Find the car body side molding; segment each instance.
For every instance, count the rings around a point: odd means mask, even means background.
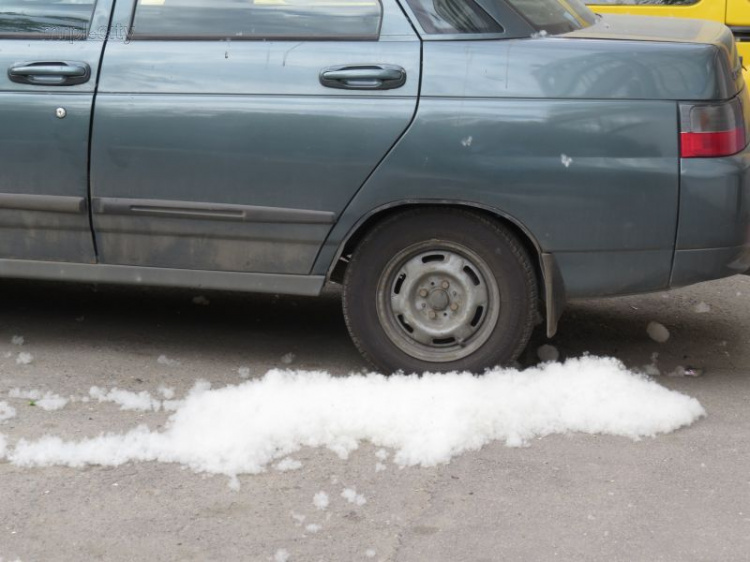
[[[114,198],[92,198],[92,206],[95,213],[114,215],[126,215],[155,216],[181,218],[209,218],[213,220],[221,220],[263,223],[326,224],[334,224],[336,217],[335,213],[331,212],[301,209],[229,204],[205,203],[184,201]]]

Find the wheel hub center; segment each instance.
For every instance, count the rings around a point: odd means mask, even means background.
[[[443,311],[448,307],[450,303],[450,299],[446,291],[441,289],[436,289],[430,294],[428,298],[428,302],[430,306],[433,310],[439,311]]]

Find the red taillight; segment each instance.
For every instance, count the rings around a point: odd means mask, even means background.
[[[743,150],[746,144],[744,127],[728,131],[712,132],[685,132],[681,133],[681,158],[715,157],[733,155]]]
[[[743,100],[748,94],[744,93],[727,102],[714,104],[680,104],[681,131],[680,140],[682,158],[700,158],[730,156],[743,150],[748,144]]]

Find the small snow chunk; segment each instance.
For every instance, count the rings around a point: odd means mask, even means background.
[[[543,363],[554,362],[558,360],[560,356],[558,349],[554,346],[549,344],[541,345],[537,350],[537,355]]]
[[[197,296],[192,299],[193,304],[200,306],[209,306],[210,304],[210,300],[204,296],[200,295],[202,296]]]
[[[703,375],[703,370],[698,368],[693,367],[689,367],[677,366],[672,372],[668,373],[668,376],[673,377],[699,377]]]
[[[658,352],[654,352],[651,356],[651,364],[646,365],[642,368],[644,373],[649,376],[660,376],[661,374],[660,370],[658,367],[658,356],[659,356]]]
[[[363,495],[357,493],[355,488],[347,488],[342,491],[341,496],[349,502],[357,505],[361,506],[365,504],[367,500]]]
[[[697,313],[707,313],[711,311],[711,306],[704,302],[699,302],[701,303],[696,304],[693,310]]]
[[[24,352],[20,352],[22,353],[19,353],[16,359],[16,363],[20,365],[27,365],[32,363],[34,359],[32,355],[30,353]]]
[[[20,346],[23,346],[25,342],[25,338],[22,336],[14,335],[11,339],[12,346],[13,345]]]
[[[565,168],[569,168],[573,161],[573,159],[565,154],[561,154],[561,161]]]
[[[373,549],[368,549],[367,551],[366,549],[365,556],[368,558],[374,558],[376,555],[376,551]]]
[[[306,531],[310,533],[314,534],[318,532],[322,529],[322,526],[318,524],[308,524],[305,528]]]
[[[297,470],[302,467],[302,463],[300,461],[290,458],[285,458],[275,465],[275,469],[280,472],[284,472]]]
[[[157,362],[162,365],[171,366],[176,366],[180,365],[180,362],[169,358],[165,355],[161,355],[157,358]]]
[[[385,451],[387,450],[381,448],[377,451],[376,451],[375,455],[380,461],[384,461],[388,459],[389,455],[388,451]]]
[[[320,491],[314,495],[313,499],[313,503],[316,508],[320,510],[325,510],[329,505],[329,497],[327,493]]]
[[[0,422],[3,422],[13,418],[16,416],[16,410],[5,401],[0,401]]]
[[[238,369],[238,373],[240,377],[240,378],[245,379],[249,378],[251,376],[251,372],[250,368],[246,367],[243,366]]]
[[[227,484],[229,488],[230,489],[234,491],[240,491],[241,489],[241,484],[237,476],[235,475],[231,475]]]
[[[461,144],[465,147],[469,147],[472,145],[473,141],[473,139],[472,135],[461,140]]]
[[[0,460],[4,459],[6,457],[8,449],[7,441],[6,437],[2,434],[0,432]]]
[[[281,357],[281,362],[286,365],[291,365],[294,361],[296,357],[294,353],[288,353]]]
[[[159,386],[158,391],[159,395],[166,400],[172,400],[175,396],[175,389],[168,387],[161,385],[163,386]]]
[[[380,462],[377,462],[375,465],[375,471],[377,472],[381,472],[386,470],[387,469],[386,465]]]
[[[278,549],[274,555],[273,561],[276,562],[288,562],[290,559],[290,555],[288,551],[284,549]]]
[[[542,29],[538,31],[531,34],[531,38],[542,38],[547,36],[548,32],[547,31]]]
[[[119,405],[121,410],[128,411],[159,411],[161,407],[161,402],[151,396],[149,392],[143,391],[137,393],[114,388],[108,391],[99,387],[93,386],[89,391],[90,398],[97,399],[100,403],[109,402]]]
[[[69,399],[67,399],[55,394],[47,393],[40,399],[35,401],[36,406],[46,411],[56,411],[64,408],[69,403]]]
[[[658,343],[664,343],[669,340],[670,336],[670,332],[665,326],[660,323],[651,321],[647,327],[647,333],[651,339]]]

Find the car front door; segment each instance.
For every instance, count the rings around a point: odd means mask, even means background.
[[[5,0],[0,3],[0,202],[0,259],[14,259],[71,262],[95,262],[95,254],[88,209],[88,167],[90,122],[100,60],[108,25],[112,0]]]
[[[93,223],[102,263],[182,269],[307,275],[321,246],[339,214],[410,123],[416,108],[420,71],[420,41],[394,0],[118,0],[112,26],[129,28],[127,39],[107,44],[93,125],[92,164]]]

